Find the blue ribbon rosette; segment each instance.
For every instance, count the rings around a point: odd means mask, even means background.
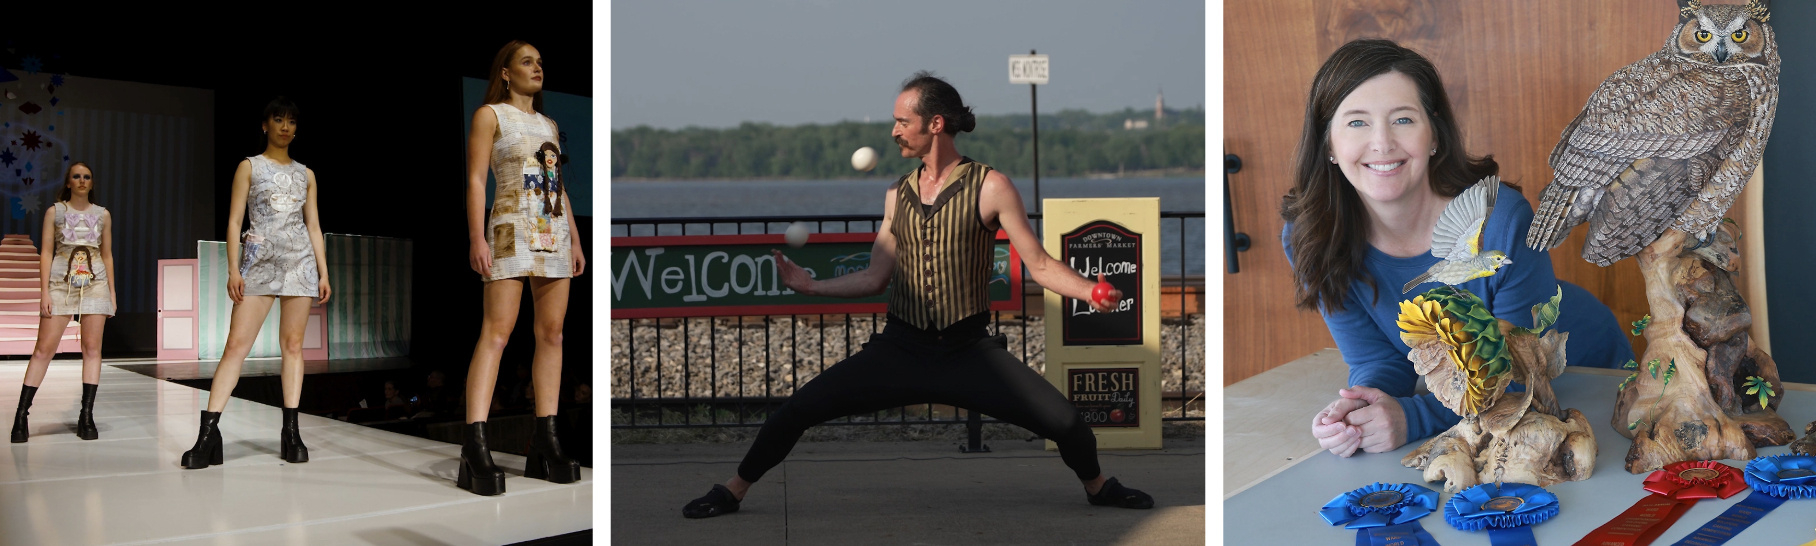
[[[1742,475],[1746,483],[1754,492],[1676,544],[1677,545],[1710,546],[1723,544],[1787,500],[1816,499],[1816,456],[1789,454],[1755,458],[1746,465]]]
[[[1530,527],[1556,516],[1561,509],[1556,495],[1536,485],[1517,483],[1482,484],[1463,491],[1451,497],[1444,507],[1444,520],[1456,529],[1473,532],[1489,530],[1491,544],[1495,546],[1526,546],[1536,544]]]
[[[1385,546],[1391,543],[1413,546],[1437,546],[1437,542],[1416,521],[1438,509],[1438,493],[1421,485],[1407,483],[1393,484],[1378,482],[1337,496],[1321,508],[1319,516],[1332,525],[1342,525],[1347,529],[1357,530],[1357,546]]]

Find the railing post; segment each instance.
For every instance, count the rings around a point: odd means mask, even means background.
[[[958,448],[961,453],[988,453],[992,450],[981,442],[981,435],[982,427],[981,414],[975,411],[968,410],[967,431],[968,436],[967,444],[962,445]]]

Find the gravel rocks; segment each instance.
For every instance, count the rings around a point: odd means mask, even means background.
[[[611,334],[611,396],[615,402],[661,398],[669,399],[744,398],[785,397],[826,368],[860,349],[871,333],[882,330],[882,315],[828,315],[824,316],[613,320]],[[1181,365],[1185,366],[1184,391],[1201,394],[1205,388],[1205,318],[1202,314],[1162,320],[1161,332],[1162,392],[1181,391]],[[1038,373],[1044,370],[1044,328],[1041,316],[1018,319],[1002,319],[996,329],[1008,338],[1008,348]],[[1203,398],[1199,396],[1193,407],[1203,407]],[[1203,416],[1196,408],[1187,415]]]

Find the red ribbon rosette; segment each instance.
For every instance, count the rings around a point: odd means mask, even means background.
[[[1686,461],[1669,465],[1645,478],[1643,488],[1652,493],[1578,542],[1575,546],[1643,546],[1649,544],[1667,529],[1700,499],[1728,498],[1749,489],[1740,471],[1730,466],[1714,461]]]
[[[1644,480],[1644,489],[1653,493],[1681,500],[1691,501],[1714,498],[1728,498],[1745,491],[1749,490],[1740,471],[1730,466],[1714,461],[1688,461],[1667,465],[1664,469],[1654,472]]]

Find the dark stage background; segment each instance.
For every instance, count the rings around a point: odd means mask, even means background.
[[[319,213],[324,232],[406,238],[414,241],[411,370],[394,374],[405,387],[420,385],[427,370],[442,369],[459,389],[482,321],[481,281],[467,266],[463,121],[473,113],[461,110],[461,77],[486,78],[493,55],[507,40],[523,39],[538,47],[545,59],[545,90],[592,97],[591,6],[578,2],[554,17],[530,16],[517,25],[500,21],[503,12],[461,10],[429,15],[428,9],[368,8],[311,14],[306,7],[268,14],[235,7],[200,18],[161,16],[110,23],[92,18],[40,25],[40,35],[10,34],[1,39],[0,66],[15,66],[27,54],[42,60],[41,72],[213,90],[214,94],[213,205],[205,237],[216,241],[225,236],[232,173],[238,161],[264,150],[258,126],[263,106],[278,94],[292,98],[302,110],[292,156],[316,171]],[[593,247],[591,216],[575,218],[589,262],[587,273],[572,282],[564,338],[563,401],[571,401],[575,385],[591,382]],[[109,323],[104,354],[110,358],[154,355],[155,309],[124,315]],[[501,389],[513,381],[513,366],[529,364],[533,346],[530,302],[526,299],[500,369]],[[193,241],[182,242],[188,253],[154,258],[195,258]],[[565,128],[594,122],[590,119],[556,119]],[[98,200],[108,205],[104,178],[97,185]],[[361,392],[383,388],[362,382]]]

